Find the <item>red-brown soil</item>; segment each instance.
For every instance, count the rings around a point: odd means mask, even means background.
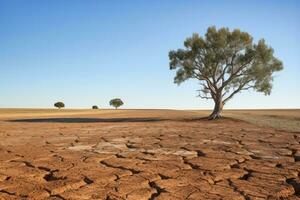
[[[181,111],[147,110],[139,111],[123,111],[100,114],[87,114],[46,118],[26,116],[23,120],[21,116],[0,120],[0,199],[32,199],[36,200],[41,199],[99,199],[104,200],[125,199],[140,200],[147,199],[151,200],[204,199],[226,199],[230,200],[239,199],[284,199],[295,200],[300,198],[300,134],[259,127],[241,121],[226,119],[215,121],[209,121],[202,119],[195,119],[196,113]]]

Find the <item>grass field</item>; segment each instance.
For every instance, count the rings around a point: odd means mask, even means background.
[[[300,134],[300,109],[276,109],[272,110],[229,110],[224,112],[224,116],[229,117],[230,117],[242,120],[261,126],[267,126],[275,128],[280,130],[284,130],[294,132],[299,132]]]

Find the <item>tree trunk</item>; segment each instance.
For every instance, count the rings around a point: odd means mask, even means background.
[[[213,120],[221,118],[221,114],[223,107],[223,103],[221,98],[219,98],[215,100],[215,104],[214,109],[210,116],[209,115],[209,120]]]

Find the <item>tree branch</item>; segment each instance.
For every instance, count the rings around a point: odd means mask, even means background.
[[[250,59],[248,59],[250,60],[246,62],[239,67],[236,72],[233,73],[233,70],[230,76],[227,80],[223,82],[221,88],[223,88],[233,79],[238,76],[242,75],[243,74],[238,75],[238,73],[242,70],[247,67],[248,64],[252,62],[254,57]],[[233,69],[233,66],[232,67]]]
[[[209,100],[210,99],[214,99],[212,97],[200,95],[202,94],[200,92],[202,91],[198,90],[199,92],[199,93],[198,97]]]
[[[247,90],[254,87],[254,85],[253,85],[246,87],[245,86],[252,81],[253,81],[252,79],[247,81],[243,84],[242,84],[227,97],[227,98],[223,100],[223,104],[224,104],[234,96],[234,95],[243,90]],[[225,96],[225,93],[222,95]]]
[[[222,73],[217,80],[218,83],[220,80],[221,78],[223,83],[224,81],[224,76],[226,72],[226,71],[230,65],[233,69],[233,63],[237,53],[237,51],[235,51],[234,55],[233,55],[230,63],[226,63],[226,65],[223,70]]]

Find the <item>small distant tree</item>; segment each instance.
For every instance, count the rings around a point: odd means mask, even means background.
[[[93,105],[95,106],[92,106],[92,109],[99,109],[97,105]]]
[[[179,84],[191,78],[198,80],[201,87],[199,91],[199,97],[206,99],[212,99],[215,105],[209,119],[213,119],[220,118],[223,107],[233,96],[242,91],[252,89],[269,96],[272,88],[273,72],[279,71],[283,69],[283,63],[273,55],[273,49],[267,45],[263,39],[260,40],[255,44],[252,37],[246,32],[242,32],[238,29],[231,31],[227,28],[222,28],[218,30],[214,27],[209,27],[204,37],[200,37],[198,34],[193,34],[193,36],[185,40],[184,45],[185,48],[169,52],[170,66],[170,70],[177,70],[174,82]]]
[[[57,102],[53,105],[56,107],[60,109],[65,107],[65,104],[62,102]]]
[[[116,109],[124,104],[122,100],[120,98],[116,98],[109,101],[111,102],[109,102],[110,106],[116,107],[114,108]]]

